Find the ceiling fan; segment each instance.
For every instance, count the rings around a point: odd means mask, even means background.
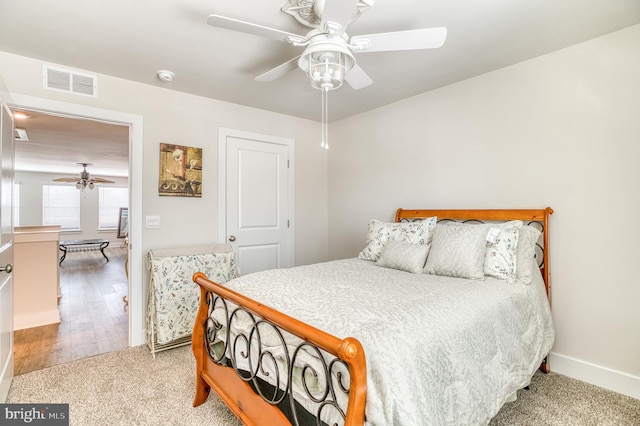
[[[86,168],[94,164],[90,163],[75,163],[83,167],[79,177],[65,177],[54,179],[52,181],[59,182],[76,183],[76,188],[80,190],[84,190],[87,186],[89,189],[93,189],[95,184],[104,183],[116,183],[113,181],[102,178],[96,177],[90,177],[90,175]]]
[[[373,5],[374,0],[289,0],[280,10],[293,16],[301,23],[313,29],[303,36],[228,17],[213,14],[208,17],[207,23],[213,26],[270,38],[306,48],[302,54],[257,77],[257,81],[272,81],[299,67],[310,77],[312,86],[325,91],[339,88],[344,80],[354,89],[361,89],[370,85],[373,81],[356,62],[354,53],[412,50],[438,48],[443,45],[447,34],[446,28],[442,27],[354,36],[350,38],[345,32],[347,26]]]
[[[371,85],[373,81],[356,62],[354,53],[412,50],[438,48],[443,45],[447,34],[446,28],[442,27],[354,36],[350,38],[345,31],[347,26],[373,5],[375,0],[289,0],[280,10],[291,15],[299,22],[313,29],[304,36],[215,14],[209,15],[207,23],[212,26],[238,31],[286,42],[305,49],[300,55],[256,77],[257,81],[265,82],[272,81],[299,67],[307,74],[313,87],[322,91],[321,147],[328,149],[328,91],[339,88],[345,79],[353,89],[361,89]]]

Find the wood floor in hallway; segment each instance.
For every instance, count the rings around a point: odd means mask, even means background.
[[[70,252],[60,267],[60,281],[62,296],[59,303],[61,323],[14,331],[14,374],[17,375],[59,364],[108,352],[115,351],[128,347],[128,308],[122,298],[128,293],[128,283],[124,268],[126,252],[124,248],[105,248],[105,254],[110,258],[108,263],[99,251],[90,251]]]

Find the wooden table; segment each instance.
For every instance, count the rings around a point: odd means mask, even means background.
[[[59,264],[61,265],[63,261],[66,257],[68,251],[74,251],[83,249],[92,250],[97,250],[99,249],[106,260],[110,261],[104,252],[104,250],[109,244],[109,240],[103,239],[86,239],[84,240],[64,240],[59,242],[59,248],[63,253],[60,259]]]

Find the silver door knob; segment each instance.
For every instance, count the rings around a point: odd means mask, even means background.
[[[234,242],[236,239],[237,238],[233,235],[230,235],[228,238],[228,239],[230,242]]]
[[[8,273],[9,275],[12,272],[13,268],[14,267],[10,264],[5,265],[7,266],[0,267],[0,272],[4,271]]]

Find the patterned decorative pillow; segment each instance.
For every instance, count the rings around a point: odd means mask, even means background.
[[[515,283],[517,276],[517,248],[519,237],[519,230],[523,225],[522,221],[512,221],[496,226],[491,225],[487,239],[488,240],[484,263],[484,274],[487,276],[492,276],[506,281],[510,283]]]
[[[519,231],[519,237],[517,249],[517,280],[527,284],[531,284],[536,263],[532,261],[535,257],[536,249],[536,245],[541,234],[539,230],[530,225],[525,225]]]
[[[381,254],[383,248],[388,241],[402,241],[413,244],[428,245],[431,243],[432,234],[437,222],[437,217],[432,217],[412,222],[387,223],[374,219],[369,222],[366,247],[359,253],[358,258],[362,260],[377,261]]]
[[[427,257],[430,249],[430,245],[417,244],[413,244],[400,241],[388,241],[384,247],[380,256],[375,265],[395,269],[413,273],[422,273],[424,268]]]
[[[458,226],[439,223],[433,232],[432,245],[425,267],[425,273],[438,275],[483,280],[484,276],[484,262],[487,244],[487,237],[490,227],[486,225]]]

